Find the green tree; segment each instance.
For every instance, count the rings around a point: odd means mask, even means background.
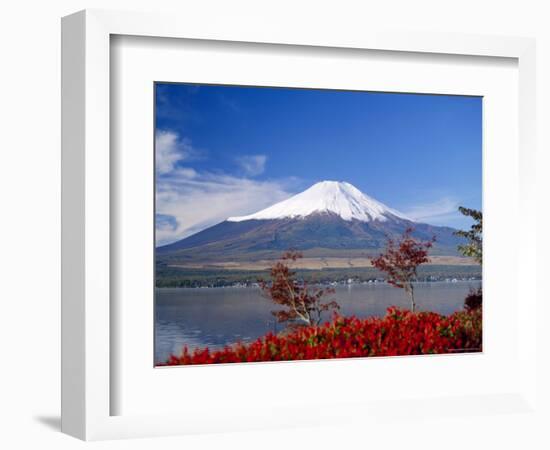
[[[482,212],[477,210],[466,208],[461,206],[457,209],[464,215],[470,217],[474,220],[474,223],[468,231],[460,230],[453,233],[456,235],[465,238],[468,242],[463,245],[459,245],[458,249],[464,256],[471,257],[481,265],[482,263]]]

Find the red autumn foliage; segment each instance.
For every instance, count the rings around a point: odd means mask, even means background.
[[[302,257],[302,253],[292,250],[283,253],[282,259],[272,266],[270,273],[271,283],[260,281],[260,286],[265,296],[285,309],[271,312],[279,322],[289,322],[294,325],[299,321],[311,326],[318,326],[321,322],[323,313],[332,310],[336,310],[340,308],[336,301],[322,302],[323,297],[335,293],[334,289],[330,288],[310,287],[307,282],[300,282],[295,278],[295,274],[288,265]]]
[[[412,237],[413,228],[408,227],[400,240],[388,239],[385,252],[376,257],[371,260],[373,266],[387,274],[388,278],[387,282],[398,288],[403,288],[409,295],[411,299],[411,309],[414,313],[416,306],[414,295],[414,287],[412,283],[417,277],[417,269],[419,265],[424,263],[429,262],[428,252],[435,241],[435,236],[430,241],[422,242]]]
[[[361,319],[354,317],[344,317],[336,315],[332,321],[319,326],[300,327],[285,335],[276,335],[271,333],[248,344],[238,343],[220,350],[212,351],[208,348],[189,350],[186,346],[180,356],[172,355],[165,365],[184,365],[298,360],[432,354],[468,352],[480,352],[482,348],[482,317],[480,308],[469,311],[460,311],[446,317],[432,312],[415,313],[390,306],[385,317]]]

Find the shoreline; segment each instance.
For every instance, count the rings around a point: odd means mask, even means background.
[[[373,268],[370,257],[307,257],[307,256],[295,261],[288,266],[295,270],[315,270],[338,269],[358,269]],[[211,270],[226,271],[236,270],[246,272],[264,271],[269,270],[277,260],[272,260],[265,259],[256,261],[236,261],[214,262],[176,263],[165,264],[167,268],[179,270]],[[457,256],[443,256],[438,255],[430,257],[430,261],[424,264],[427,266],[455,266],[460,267],[477,265],[472,258]]]
[[[194,290],[217,289],[261,289],[257,283],[249,283],[251,284],[216,286],[171,286],[155,287],[155,290]],[[394,287],[385,280],[378,280],[380,281],[366,282],[353,282],[349,283],[345,282],[333,283],[311,283],[308,285],[328,288],[331,287],[336,288],[340,287],[365,286],[373,287],[374,286],[383,286]],[[413,282],[413,285],[434,284],[454,284],[461,283],[482,282],[482,278],[475,278],[461,279],[451,278],[453,279],[437,280],[425,280]]]
[[[262,280],[269,281],[270,277],[269,271],[220,270],[212,269],[176,269],[157,264],[155,275],[155,287],[162,288],[179,287],[183,288],[220,287],[232,286],[239,287],[254,285],[258,285]],[[385,282],[386,275],[373,267],[351,268],[311,270],[297,268],[293,270],[296,280],[300,282],[306,282],[311,285],[334,286],[345,284],[368,284]],[[478,280],[482,278],[482,270],[480,265],[424,265],[419,268],[417,276],[419,282],[449,281],[455,280]]]

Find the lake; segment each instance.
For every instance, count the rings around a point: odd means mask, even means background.
[[[155,362],[164,362],[170,354],[180,354],[184,344],[190,348],[202,347],[219,348],[238,341],[249,342],[267,333],[280,331],[285,325],[276,323],[270,311],[280,308],[261,295],[259,288],[227,288],[165,288],[156,290],[155,327]],[[353,284],[336,286],[336,292],[332,296],[341,306],[340,313],[344,315],[355,315],[359,317],[384,316],[387,307],[394,305],[407,308],[411,305],[405,291],[383,283]],[[446,315],[462,309],[465,296],[471,288],[476,288],[481,285],[481,281],[415,283],[415,297],[418,310],[429,310]],[[331,316],[326,314],[327,320]]]

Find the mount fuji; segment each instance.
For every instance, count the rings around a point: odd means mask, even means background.
[[[270,220],[294,218],[303,218],[315,214],[332,214],[346,221],[357,220],[363,222],[370,222],[378,220],[382,222],[389,220],[400,219],[411,221],[411,219],[364,194],[354,186],[347,182],[323,181],[315,184],[308,189],[284,201],[275,204],[254,214],[248,216],[227,218],[228,222],[241,222],[249,220]]]
[[[179,241],[157,248],[157,257],[166,262],[214,261],[218,262],[269,259],[278,258],[283,251],[292,248],[302,251],[305,256],[319,257],[330,256],[350,258],[369,256],[384,248],[388,237],[398,237],[409,227],[413,228],[413,236],[419,239],[426,240],[437,237],[432,254],[457,256],[457,245],[464,241],[452,233],[455,229],[420,223],[372,198],[347,182],[321,181],[306,190],[267,208],[246,216],[230,217],[224,221]]]

